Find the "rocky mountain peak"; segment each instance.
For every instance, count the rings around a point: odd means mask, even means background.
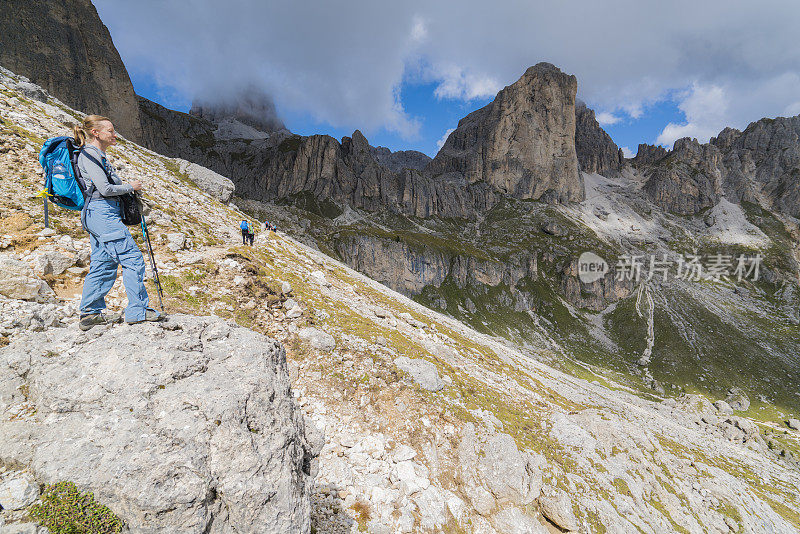
[[[554,75],[563,74],[559,68],[552,64],[548,62],[540,62],[532,66],[528,67],[522,77],[522,78],[531,77],[535,77],[549,74]]]
[[[427,169],[434,175],[454,173],[462,176],[470,185],[482,181],[497,191],[522,199],[539,199],[562,202],[579,201],[584,198],[584,189],[578,170],[578,161],[575,146],[575,97],[577,89],[576,77],[565,74],[551,64],[541,63],[528,69],[520,79],[499,92],[493,102],[463,118]]]
[[[576,120],[576,132],[575,136],[577,157],[579,161],[581,171],[585,172],[602,174],[619,170],[624,161],[624,156],[621,150],[601,127],[596,119],[594,111],[586,106],[585,102],[577,101],[575,106]]]
[[[353,132],[351,139],[353,147],[357,150],[369,151],[370,146],[368,141],[361,131],[357,129]]]
[[[649,165],[654,163],[667,155],[668,151],[664,147],[657,145],[651,145],[643,143],[638,145],[637,155],[633,159],[633,164],[636,166]]]
[[[695,152],[701,150],[701,146],[697,139],[688,137],[685,137],[678,139],[674,142],[673,147],[673,152],[682,151],[690,151]]]
[[[687,138],[678,139],[669,153],[662,148],[641,144],[633,164],[645,168],[650,177],[645,189],[655,202],[668,210],[683,214],[693,214],[706,207],[714,206],[723,195],[731,202],[761,202],[764,206],[794,216],[800,216],[800,115],[795,117],[765,118],[750,124],[743,132],[733,128],[725,128],[708,143],[702,144],[695,139]]]
[[[710,143],[721,149],[723,149],[731,147],[741,134],[740,130],[734,128],[726,127],[715,137],[711,138]]]
[[[143,137],[136,94],[126,69],[106,27],[102,22],[91,2],[83,0],[66,0],[62,2],[31,2],[24,0],[6,0],[0,3],[0,65],[28,78],[67,104],[85,113],[106,115],[111,118],[118,132],[130,139],[138,141]]]

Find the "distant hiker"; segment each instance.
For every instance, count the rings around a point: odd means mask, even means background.
[[[116,143],[115,127],[107,117],[89,114],[74,130],[76,144],[83,147],[78,155],[77,164],[80,174],[87,184],[86,201],[81,214],[81,223],[89,234],[91,248],[90,269],[84,281],[80,307],[81,315],[79,326],[81,330],[87,330],[96,325],[119,322],[122,318],[121,314],[105,314],[105,297],[116,282],[118,266],[122,267],[123,281],[128,299],[128,305],[125,310],[125,321],[131,324],[147,321],[156,321],[164,318],[160,313],[149,307],[149,298],[144,284],[145,272],[144,258],[127,227],[123,223],[119,195],[141,190],[142,184],[138,179],[127,184],[123,183],[107,160],[105,150]]]
[[[248,222],[247,238],[249,245],[252,246],[254,242],[255,234],[253,230],[253,228]]]
[[[242,235],[242,242],[244,246],[245,244],[246,246],[248,237],[247,237],[249,226],[249,225],[247,220],[242,220],[240,224],[240,227]]]

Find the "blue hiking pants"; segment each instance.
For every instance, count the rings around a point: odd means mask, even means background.
[[[112,198],[95,198],[85,207],[82,216],[84,227],[89,233],[91,249],[90,269],[84,281],[80,308],[82,315],[98,313],[106,308],[105,297],[116,282],[118,265],[122,267],[123,282],[128,298],[128,305],[125,310],[125,320],[129,322],[144,320],[149,301],[144,283],[145,273],[145,261],[130,232],[121,220],[121,204]]]

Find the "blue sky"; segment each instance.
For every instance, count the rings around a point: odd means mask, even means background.
[[[704,142],[728,125],[740,129],[762,117],[800,115],[800,48],[796,39],[800,20],[800,2],[789,0],[708,0],[704,1],[592,0],[499,0],[489,3],[476,0],[409,0],[399,3],[352,0],[341,4],[323,0],[280,1],[276,0],[193,0],[189,10],[184,2],[93,0],[130,73],[138,93],[170,108],[187,111],[194,97],[206,99],[254,86],[273,97],[281,118],[292,131],[302,134],[326,133],[339,138],[359,128],[373,144],[396,149],[416,149],[433,156],[442,137],[460,118],[490,101],[499,89],[516,81],[530,65],[546,60],[578,78],[578,96],[596,111],[599,120],[617,144],[634,152],[640,142],[668,145],[686,135]]]

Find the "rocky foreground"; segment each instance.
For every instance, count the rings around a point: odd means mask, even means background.
[[[284,351],[280,345],[248,329],[238,328],[215,316],[202,318],[173,314],[167,322],[118,327],[100,326],[85,333],[75,328],[49,328],[42,332],[19,336],[4,350],[0,378],[5,407],[16,415],[4,422],[0,445],[5,465],[26,466],[41,481],[69,480],[94,490],[95,496],[122,517],[131,531],[240,532],[308,532],[310,524],[309,490],[312,448],[306,441],[302,416],[291,395]]]
[[[82,491],[90,490],[134,531],[209,532],[456,532],[497,533],[576,532],[800,532],[800,471],[791,451],[799,436],[794,428],[763,424],[740,415],[731,405],[694,394],[671,398],[639,394],[600,374],[579,379],[556,370],[506,344],[418,304],[283,234],[260,234],[254,248],[237,245],[237,222],[247,215],[223,201],[230,181],[125,142],[112,149],[112,160],[123,176],[144,181],[151,227],[171,320],[161,325],[115,326],[78,331],[75,304],[86,269],[87,242],[74,214],[53,210],[52,230],[43,228],[36,151],[45,137],[64,134],[79,115],[34,86],[6,72],[0,78],[0,257],[5,267],[0,275],[0,442],[2,530],[35,532],[27,510],[39,498],[40,484],[71,479]],[[108,300],[113,309],[125,304],[120,284]]]

